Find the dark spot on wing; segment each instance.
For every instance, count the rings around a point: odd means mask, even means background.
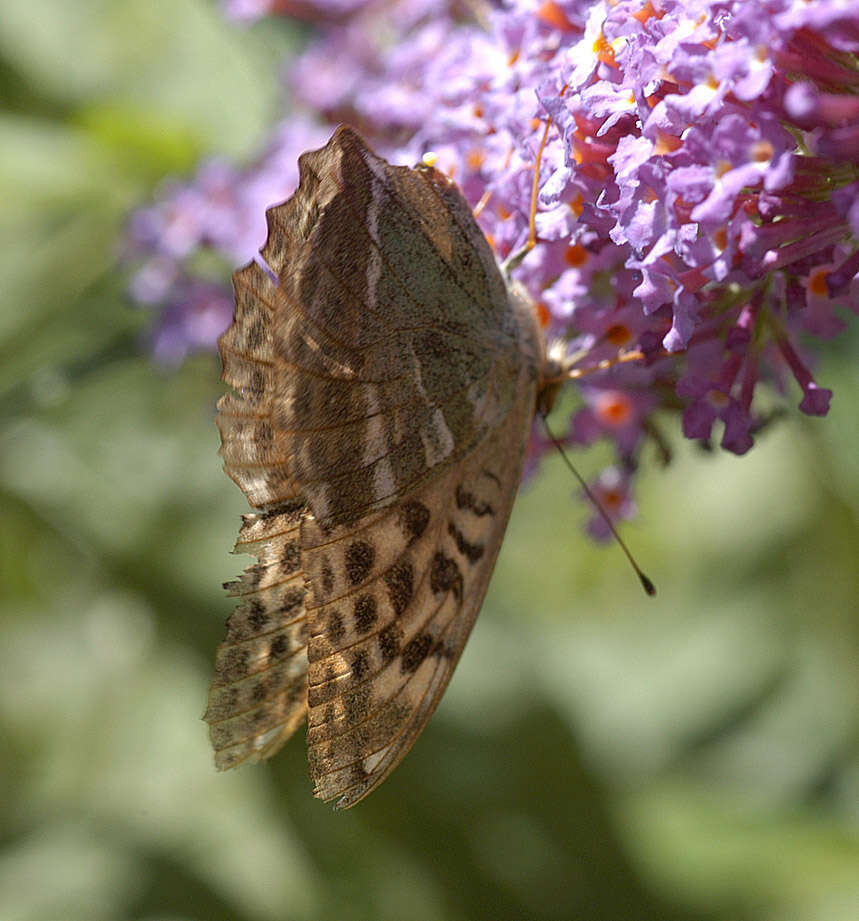
[[[486,515],[495,515],[495,510],[489,503],[479,500],[470,492],[458,485],[455,491],[455,501],[458,509],[467,510],[478,517],[482,517]]]
[[[359,585],[366,579],[372,569],[375,559],[375,549],[373,545],[365,541],[354,541],[348,548],[345,555],[345,565],[348,579],[353,586]]]
[[[270,658],[278,658],[283,656],[288,650],[288,640],[286,636],[280,633],[271,643],[269,651]]]
[[[403,674],[410,674],[417,670],[417,669],[426,658],[433,644],[433,638],[429,633],[419,634],[403,647],[401,665],[400,667]]]
[[[407,560],[400,560],[386,571],[383,578],[387,587],[391,603],[397,616],[401,615],[407,608],[412,598],[414,587],[414,571],[412,563]]]
[[[334,574],[330,565],[330,564],[326,558],[322,565],[321,572],[321,585],[323,593],[326,597],[332,595],[334,588]]]
[[[247,602],[248,616],[247,614],[247,621],[250,627],[256,632],[262,632],[269,620],[269,615],[261,601],[257,599],[252,599]]]
[[[469,563],[474,564],[484,555],[485,549],[483,543],[472,543],[468,542],[460,530],[455,526],[453,522],[449,522],[448,527],[448,532],[455,542],[460,553],[467,559]]]
[[[420,502],[412,501],[405,504],[401,510],[400,515],[401,524],[406,535],[411,542],[421,537],[428,525],[430,518],[430,510]]]
[[[327,634],[330,642],[336,647],[343,639],[346,633],[342,618],[339,612],[335,610],[330,612],[328,616]]]
[[[293,540],[285,544],[281,558],[284,574],[288,575],[300,569],[301,559],[300,549],[297,541]]]
[[[358,681],[362,680],[369,672],[370,665],[368,656],[366,650],[358,650],[352,658],[351,669],[353,677]]]
[[[378,618],[377,609],[377,602],[375,597],[369,594],[360,596],[355,600],[354,607],[354,618],[355,630],[361,634],[368,632],[376,622]]]
[[[304,599],[304,593],[302,589],[297,589],[293,587],[287,590],[283,596],[281,606],[281,611],[286,614],[294,613],[303,603]]]
[[[455,560],[438,551],[433,558],[430,573],[430,585],[434,594],[439,595],[452,591],[456,599],[462,601],[463,579],[460,569]]]
[[[399,654],[402,635],[401,629],[393,623],[381,630],[378,636],[378,644],[383,663],[388,664]]]

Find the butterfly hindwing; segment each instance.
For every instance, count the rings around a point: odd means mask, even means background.
[[[502,539],[521,472],[521,459],[511,458],[509,448],[526,437],[533,413],[534,385],[523,379],[521,397],[503,425],[488,436],[460,466],[452,467],[401,504],[368,517],[356,527],[327,533],[309,518],[301,528],[309,590],[308,752],[315,793],[325,800],[339,797],[338,806],[352,806],[381,782],[407,753],[435,708],[451,676],[481,605]]]

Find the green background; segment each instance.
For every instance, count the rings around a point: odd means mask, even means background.
[[[281,60],[299,38],[278,22],[238,30],[200,1],[4,0],[0,24],[0,493],[0,917],[5,921],[96,921],[118,919],[441,921],[450,919],[855,921],[859,914],[859,433],[857,331],[829,345],[817,378],[836,392],[828,419],[802,418],[793,384],[787,418],[763,434],[747,458],[704,454],[676,437],[677,419],[662,420],[676,447],[675,461],[663,471],[650,456],[640,483],[640,518],[623,531],[660,593],[646,599],[616,547],[596,548],[580,533],[586,511],[568,474],[553,460],[520,495],[484,610],[443,704],[405,762],[371,798],[343,814],[311,798],[300,737],[269,765],[216,774],[202,720],[213,656],[231,605],[219,587],[247,562],[229,555],[245,500],[220,470],[212,409],[220,391],[217,359],[200,355],[174,373],[155,368],[140,345],[149,316],[127,302],[115,258],[127,210],[150,199],[162,177],[190,172],[200,156],[216,153],[250,160],[284,107],[278,77]],[[587,476],[607,457],[598,450],[573,456]]]

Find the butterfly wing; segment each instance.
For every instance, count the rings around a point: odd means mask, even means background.
[[[249,702],[241,692],[234,708],[225,694],[218,712],[226,726],[250,724],[236,749],[272,753],[310,707],[309,752],[317,794],[350,805],[375,786],[405,754],[437,703],[481,604],[519,479],[528,427],[533,416],[541,349],[531,312],[511,302],[490,249],[455,185],[430,168],[395,168],[373,154],[353,131],[341,127],[325,147],[300,158],[300,185],[292,199],[268,212],[269,236],[260,258],[235,275],[235,322],[220,340],[225,379],[236,390],[218,403],[225,468],[263,515],[298,515],[299,566],[288,573],[264,539],[257,569],[270,559],[269,578],[306,584],[301,621],[280,617],[296,666],[309,661],[306,700],[282,706],[285,685],[277,679],[257,691],[264,705],[258,718],[238,709]],[[274,660],[259,634],[245,658],[220,652],[216,686],[231,689]],[[294,520],[287,543],[294,546]]]
[[[326,800],[338,797],[338,807],[350,807],[381,783],[407,753],[435,709],[459,659],[482,602],[501,543],[521,474],[522,449],[533,417],[535,390],[523,379],[521,395],[502,424],[487,435],[460,464],[448,467],[404,502],[364,518],[356,528],[323,529],[310,517],[301,524],[305,563],[310,581],[308,615],[310,627],[308,684],[309,724],[307,736],[310,766],[316,795]]]
[[[255,555],[258,562],[248,567],[240,579],[224,587],[240,600],[227,623],[227,634],[216,654],[216,672],[204,718],[209,722],[217,768],[224,770],[246,761],[256,761],[274,754],[304,721],[307,708],[307,645],[309,633],[305,607],[305,587],[301,561],[299,528],[304,511],[303,502],[297,501],[244,517],[235,552]]]

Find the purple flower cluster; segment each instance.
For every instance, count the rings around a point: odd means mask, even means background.
[[[123,258],[137,264],[129,289],[132,300],[141,305],[160,308],[160,318],[153,335],[153,352],[159,363],[180,364],[190,352],[215,349],[217,339],[232,320],[232,294],[227,277],[232,269],[253,259],[266,237],[265,209],[290,195],[298,182],[297,158],[303,151],[324,145],[331,128],[306,118],[294,117],[277,129],[264,155],[244,170],[222,160],[204,161],[189,182],[170,181],[162,189],[156,202],[131,214],[123,247]],[[220,257],[214,273],[206,254],[213,251]]]
[[[787,392],[797,382],[803,413],[825,415],[832,393],[816,383],[809,368],[811,344],[841,333],[859,298],[859,4],[828,0],[509,0],[496,6],[428,0],[225,1],[234,17],[276,12],[315,18],[319,32],[289,72],[290,89],[307,115],[289,115],[262,160],[247,170],[207,163],[191,183],[170,187],[155,206],[137,213],[131,223],[128,248],[144,260],[132,286],[139,301],[167,303],[159,353],[174,359],[205,342],[202,330],[228,321],[222,290],[200,279],[193,260],[203,246],[215,249],[233,266],[251,258],[264,240],[264,207],[285,198],[295,186],[297,153],[322,144],[333,123],[350,122],[387,158],[410,164],[430,149],[474,205],[485,233],[502,260],[528,243],[535,163],[539,163],[535,245],[513,274],[531,295],[550,339],[560,338],[585,367],[634,349],[644,356],[580,378],[582,406],[572,417],[565,441],[581,445],[606,437],[616,446],[617,465],[593,485],[620,518],[633,513],[629,482],[646,443],[668,453],[655,421],[657,410],[680,410],[685,437],[709,442],[717,422],[722,448],[743,455],[766,420],[754,401],[759,382]],[[535,457],[546,447],[538,435],[531,441]],[[200,307],[208,295],[216,308]]]

